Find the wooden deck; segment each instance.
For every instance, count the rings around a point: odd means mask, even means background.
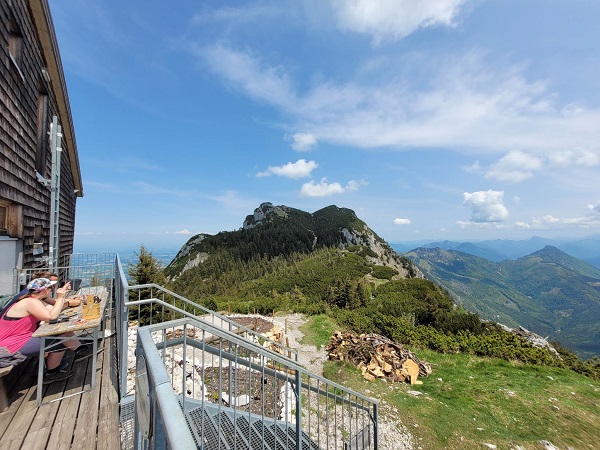
[[[0,448],[13,450],[56,449],[90,449],[107,450],[120,449],[119,414],[116,354],[115,336],[106,338],[98,355],[96,387],[90,391],[92,360],[82,361],[74,365],[76,373],[69,379],[44,386],[43,404],[36,408],[37,358],[30,358],[13,369],[4,379],[10,405],[8,410],[0,414]],[[88,392],[48,404],[48,402],[61,396],[81,391],[83,385]]]

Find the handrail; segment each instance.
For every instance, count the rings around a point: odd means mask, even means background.
[[[298,355],[297,351],[292,349],[253,330],[243,325],[236,323],[235,321],[224,315],[220,314],[192,301],[161,286],[153,283],[148,284],[134,285],[129,285],[129,290],[144,289],[153,288],[168,294],[185,303],[191,306],[191,307],[200,309],[205,313],[227,323],[232,327],[239,329],[257,338],[259,338],[269,342],[275,346],[282,349],[286,353],[294,355],[294,360],[298,361]]]
[[[138,328],[138,336],[144,335],[144,354],[153,353],[154,364],[164,365],[167,348],[182,349],[183,365],[183,382],[191,376],[191,383],[197,377],[201,387],[199,397],[194,386],[183,389],[178,398],[190,427],[188,435],[195,436],[196,442],[204,442],[205,434],[214,437],[208,429],[192,427],[200,425],[189,417],[187,412],[200,408],[204,414],[214,414],[217,418],[228,410],[232,421],[222,431],[219,426],[217,432],[230,438],[238,433],[242,440],[251,436],[246,424],[237,429],[235,417],[251,417],[250,410],[238,409],[237,402],[232,402],[230,396],[227,407],[206,398],[205,381],[205,353],[218,357],[217,374],[228,367],[230,383],[232,378],[231,367],[235,367],[234,386],[230,384],[227,392],[241,394],[244,388],[237,385],[238,380],[247,380],[243,374],[237,375],[240,366],[256,373],[266,388],[268,379],[269,386],[276,386],[278,381],[288,385],[292,396],[280,398],[278,402],[283,401],[283,417],[266,413],[264,409],[254,413],[256,418],[279,427],[284,436],[288,429],[296,431],[292,442],[283,437],[281,448],[309,448],[336,449],[343,445],[346,449],[365,448],[378,449],[378,400],[368,397],[323,377],[312,373],[297,363],[272,352],[253,342],[193,317],[185,317]],[[166,330],[182,330],[182,337],[167,338]],[[246,441],[232,444],[232,449],[248,448]],[[195,376],[185,369],[186,364],[193,364]],[[262,448],[276,448],[264,441]],[[171,397],[176,399],[176,394],[169,384]],[[175,377],[171,371],[171,382],[175,384]],[[159,300],[155,300],[162,306],[170,307]],[[270,395],[262,392],[262,387],[259,396]],[[311,393],[319,397],[309,399]],[[222,392],[221,384],[216,392]],[[189,336],[190,330],[196,330]],[[264,398],[260,401],[265,406]]]
[[[186,424],[185,417],[173,392],[168,374],[165,367],[156,351],[149,330],[138,329],[138,344],[143,350],[138,358],[143,356],[146,362],[145,366],[146,372],[139,375],[146,378],[149,385],[151,381],[153,386],[145,385],[149,392],[139,392],[136,398],[136,402],[144,405],[137,409],[145,412],[144,417],[137,420],[147,420],[146,429],[155,439],[159,436],[165,439],[168,444],[168,448],[187,449],[191,450],[197,448]],[[158,408],[159,418],[155,417],[151,412],[153,406],[151,396],[155,398]]]
[[[227,336],[234,335],[231,331],[226,330],[196,316],[186,311],[161,300],[156,298],[148,299],[129,301],[124,304],[127,306],[139,306],[143,305],[156,304],[160,305],[191,319],[196,320],[206,325],[213,330],[224,331]],[[271,348],[262,346],[253,341],[248,340],[244,340],[243,343],[249,343],[262,351],[268,352],[270,357],[275,358],[281,357],[281,354],[271,349]],[[149,327],[156,325],[157,327],[166,322],[161,322],[157,324],[147,325]],[[251,331],[253,330],[243,327],[243,332]],[[283,358],[285,362],[292,361],[288,358]],[[270,340],[264,338],[265,342]],[[186,320],[184,319],[174,319],[177,320]],[[174,321],[168,321],[169,323]]]
[[[117,315],[116,319],[118,324],[119,330],[117,339],[120,350],[121,359],[120,364],[120,396],[124,398],[127,394],[127,376],[128,334],[127,330],[128,326],[128,315],[129,307],[137,305],[136,301],[129,301],[129,297],[131,292],[142,289],[156,289],[174,297],[189,306],[200,309],[208,315],[210,315],[229,324],[230,330],[232,326],[244,331],[257,339],[267,341],[287,354],[293,354],[296,362],[298,359],[298,352],[287,347],[278,342],[261,335],[247,327],[236,323],[227,317],[219,314],[193,302],[161,286],[152,283],[130,286],[124,273],[120,258],[116,255],[116,270],[118,282],[115,283],[115,289],[118,302],[116,307]],[[201,319],[190,313],[163,301],[162,305],[187,317],[190,317],[211,324],[208,321]],[[151,303],[150,299],[143,299],[141,304],[147,304]],[[265,349],[270,352],[277,353],[268,348]]]
[[[165,324],[171,327],[175,327],[197,322],[199,328],[208,328],[208,332],[211,334],[227,340],[237,345],[245,347],[251,347],[258,353],[268,353],[268,355],[263,355],[291,370],[298,371],[304,374],[308,374],[316,380],[327,384],[334,388],[343,391],[350,392],[358,398],[371,403],[380,403],[377,399],[371,398],[357,392],[352,391],[346,387],[335,382],[313,373],[298,363],[281,356],[280,354],[253,342],[240,337],[234,334],[229,333],[225,330],[219,327],[214,326],[208,322],[203,321],[196,318],[188,316],[188,317],[146,326],[142,328],[152,331],[156,331],[165,328]],[[192,345],[188,339],[187,345]],[[162,344],[156,344],[158,349]],[[183,309],[177,312],[184,313]],[[156,303],[164,303],[159,300]],[[319,391],[324,394],[326,391]],[[172,341],[177,342],[177,338]]]

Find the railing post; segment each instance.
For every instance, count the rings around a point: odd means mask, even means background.
[[[301,375],[301,371],[296,369],[295,373],[296,383],[296,446],[296,450],[302,450],[302,426],[301,422],[302,414],[302,398],[301,394],[302,390]]]
[[[228,364],[228,404],[231,405],[232,403],[233,397],[232,374],[232,361],[230,360]],[[233,342],[229,341],[228,346],[228,353],[232,354],[232,343]],[[231,334],[233,331],[232,327],[233,327],[232,323],[230,321],[229,326],[229,330]]]
[[[119,306],[119,311],[121,311],[121,323],[120,323],[122,339],[121,346],[121,366],[120,370],[121,390],[121,399],[127,395],[127,377],[128,355],[128,307],[126,304],[129,298],[129,293],[127,289],[122,289],[121,298],[122,302]]]
[[[375,402],[373,405],[373,417],[374,437],[373,439],[374,443],[374,450],[378,450],[378,404]]]

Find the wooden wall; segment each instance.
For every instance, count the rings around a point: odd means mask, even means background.
[[[24,245],[23,268],[37,267],[40,263],[35,261],[41,256],[48,256],[50,237],[50,188],[39,181],[36,169],[36,159],[40,137],[38,131],[38,121],[42,114],[38,114],[40,95],[47,95],[48,113],[42,130],[48,131],[53,115],[59,116],[57,98],[52,85],[44,75],[42,69],[47,67],[47,58],[54,58],[54,55],[45,55],[40,44],[40,38],[30,10],[30,2],[26,0],[0,0],[0,198],[22,206],[22,237]],[[74,178],[81,175],[72,173],[69,148],[70,142],[62,142],[60,213],[59,228],[60,236],[59,255],[72,254],[75,222],[76,199]],[[49,145],[51,140],[46,137],[42,155],[42,177],[49,179],[51,175],[52,157]],[[43,255],[34,255],[34,231],[37,226],[42,228]],[[20,52],[16,52],[17,58],[12,54],[15,32],[20,36]]]

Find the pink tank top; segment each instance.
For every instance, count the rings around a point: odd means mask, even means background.
[[[6,318],[6,316],[12,307],[0,318],[0,347],[6,347],[10,353],[15,353],[29,340],[37,328],[38,320],[37,318],[31,315],[17,319]]]

